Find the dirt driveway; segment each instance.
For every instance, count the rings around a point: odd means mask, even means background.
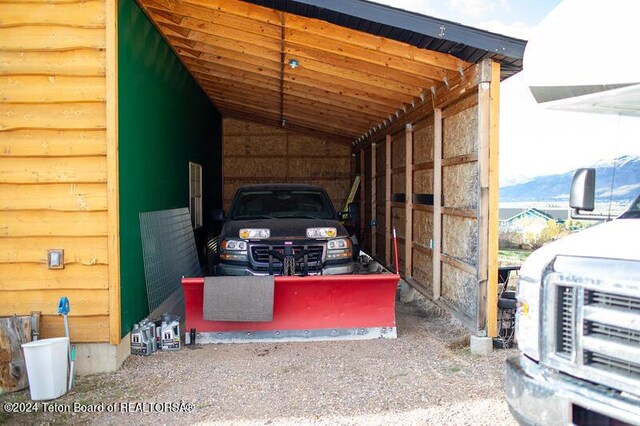
[[[470,354],[462,331],[447,317],[430,314],[416,306],[398,303],[397,313],[398,339],[348,342],[325,342],[262,344],[208,345],[172,353],[157,353],[149,357],[129,357],[122,368],[115,373],[78,378],[75,390],[45,407],[41,402],[37,413],[7,413],[0,405],[0,423],[18,424],[35,423],[76,424],[82,422],[102,424],[183,424],[206,423],[229,424],[352,424],[373,425],[402,424],[458,424],[481,425],[515,424],[504,399],[504,358],[516,352],[512,350],[495,351],[488,358]],[[3,403],[30,402],[27,391],[0,396]],[[73,412],[79,410],[104,410],[96,413]],[[43,412],[43,408],[64,412]]]

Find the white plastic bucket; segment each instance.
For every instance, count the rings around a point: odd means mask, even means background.
[[[69,338],[65,337],[38,340],[20,345],[23,349],[25,358],[30,390],[30,395],[32,400],[49,400],[57,398],[65,394],[67,390],[68,364],[68,354]]]

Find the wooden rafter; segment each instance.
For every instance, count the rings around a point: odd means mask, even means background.
[[[307,18],[236,0],[138,0],[142,7],[219,110],[226,115],[282,126],[284,118],[288,127],[350,138],[358,137],[442,82],[454,78],[460,70],[470,65],[452,56],[419,48],[396,41],[350,29],[319,20]],[[297,69],[286,65],[294,58],[300,65]]]

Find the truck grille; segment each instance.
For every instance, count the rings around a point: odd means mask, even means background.
[[[573,376],[636,394],[640,388],[640,297],[640,283],[635,282],[635,278],[640,276],[640,262],[617,261],[626,271],[623,279],[616,279],[616,265],[607,264],[596,268],[588,263],[597,261],[583,259],[572,263],[564,259],[561,264],[562,272],[549,272],[545,281],[544,297],[548,300],[543,306],[556,307],[543,312],[543,323],[551,327],[542,331],[544,343],[541,362]],[[594,271],[592,276],[585,274],[584,270]],[[629,277],[635,277],[633,282],[629,281]],[[581,271],[579,275],[570,272]]]
[[[559,322],[558,345],[558,355],[568,358],[572,356],[574,344],[574,334],[575,314],[573,298],[573,287],[558,286],[559,311],[557,317]]]
[[[258,264],[263,264],[268,266],[269,262],[269,246],[263,245],[253,245],[251,248],[251,255],[254,262]],[[322,261],[323,250],[324,250],[323,246],[307,246],[308,252],[308,260],[309,266],[313,266]],[[304,250],[304,245],[295,245],[291,247],[294,254],[297,254]],[[284,253],[284,245],[272,245],[273,250],[282,254]],[[273,262],[274,267],[282,266],[282,262],[274,257]],[[300,262],[302,262],[301,258]]]

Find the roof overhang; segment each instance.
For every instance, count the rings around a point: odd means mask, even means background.
[[[352,141],[391,116],[414,105],[434,88],[458,76],[474,63],[490,57],[502,63],[503,77],[520,69],[525,42],[440,20],[360,0],[289,1],[191,0],[137,0],[141,6],[223,116],[251,120],[331,137],[339,141]]]

